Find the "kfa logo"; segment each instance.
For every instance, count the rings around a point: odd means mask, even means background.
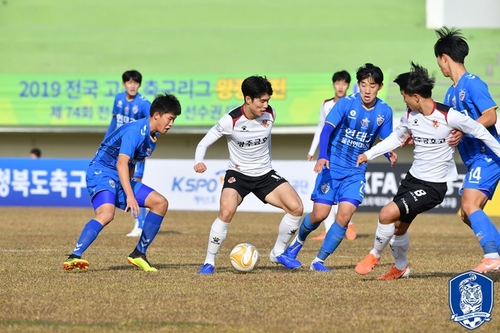
[[[491,314],[493,307],[494,294],[493,284],[493,280],[483,275],[473,271],[467,271],[452,278],[449,282],[449,304],[452,315],[450,319],[455,322],[470,330],[474,330],[480,326],[485,322],[491,320]]]

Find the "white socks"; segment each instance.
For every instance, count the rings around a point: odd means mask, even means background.
[[[409,237],[408,233],[404,233],[406,234],[400,236],[396,235],[392,238],[390,242],[391,252],[395,260],[395,265],[397,269],[402,270],[407,266],[408,262],[407,257],[407,253],[409,249]]]
[[[280,223],[278,231],[278,236],[276,242],[272,251],[275,256],[282,254],[285,250],[286,246],[290,240],[297,232],[300,224],[301,216],[294,216],[289,213],[285,214]]]
[[[375,235],[374,246],[370,253],[374,255],[375,257],[380,258],[383,251],[388,244],[395,232],[395,227],[394,223],[386,224],[382,224],[378,221],[378,226]]]
[[[215,257],[222,243],[226,237],[228,228],[230,223],[223,222],[218,217],[213,223],[211,228],[205,262],[212,265],[215,265]]]

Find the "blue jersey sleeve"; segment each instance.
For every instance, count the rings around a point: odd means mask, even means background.
[[[325,123],[329,123],[336,127],[338,126],[344,117],[344,114],[349,111],[350,99],[348,98],[341,98],[333,107],[329,113],[328,114],[325,120]]]
[[[139,132],[135,126],[132,126],[127,129],[127,133],[122,136],[122,140],[119,153],[127,156],[133,159],[136,149],[140,147],[140,146],[144,141],[144,136]]]
[[[496,104],[492,98],[488,90],[488,87],[485,82],[479,79],[469,80],[470,87],[467,90],[470,96],[472,103],[476,106],[477,110],[481,113],[487,110],[496,106]]]
[[[387,105],[384,120],[384,121],[381,127],[380,136],[381,139],[384,139],[388,137],[393,131],[393,114],[392,109],[388,106]]]

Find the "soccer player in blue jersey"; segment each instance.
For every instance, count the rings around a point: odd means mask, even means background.
[[[88,222],[84,227],[72,253],[62,265],[66,271],[77,270],[86,270],[90,264],[81,257],[85,250],[91,245],[103,228],[113,220],[116,207],[136,215],[140,207],[149,207],[149,212],[146,216],[142,233],[139,242],[134,250],[128,257],[129,263],[146,271],[157,271],[150,264],[146,258],[146,252],[159,230],[163,219],[168,209],[168,201],[160,194],[151,188],[131,178],[134,172],[136,163],[150,156],[156,147],[157,135],[166,134],[173,125],[175,120],[181,113],[181,106],[178,100],[174,95],[162,94],[156,97],[150,108],[150,116],[124,125],[105,137],[89,166],[86,178],[87,186],[95,212],[95,217]]]
[[[391,134],[393,127],[393,120],[392,109],[384,102],[377,97],[377,93],[383,86],[383,74],[380,68],[368,63],[357,70],[356,77],[360,89],[360,93],[342,98],[335,105],[327,117],[320,138],[320,150],[319,157],[314,169],[318,174],[311,198],[314,202],[313,211],[305,215],[300,226],[298,233],[283,255],[292,259],[296,258],[308,235],[317,228],[328,215],[334,203],[338,203],[338,212],[335,221],[329,230],[317,255],[310,265],[311,270],[327,272],[332,270],[323,265],[326,258],[334,252],[344,238],[348,223],[364,196],[366,166],[356,168],[357,156],[368,150],[379,136],[383,139]],[[393,165],[396,161],[398,156],[392,152],[387,155]]]
[[[478,266],[472,270],[479,272],[484,272],[500,268],[499,250],[500,246],[500,235],[498,230],[483,210],[487,202],[492,198],[500,177],[500,158],[493,153],[483,142],[469,135],[465,135],[459,131],[455,131],[454,137],[449,143],[454,144],[458,143],[458,150],[467,170],[461,190],[461,212],[462,220],[472,228],[479,241],[484,253],[484,258]],[[459,30],[443,28],[436,31],[438,39],[434,46],[434,52],[439,66],[444,76],[450,78],[453,82],[446,94],[444,103],[450,106],[480,123],[499,141],[499,137],[495,125],[497,118],[496,110],[498,106],[493,100],[484,81],[477,76],[468,72],[464,65],[465,58],[469,52],[468,44]]]
[[[138,92],[141,85],[142,79],[141,73],[135,70],[128,70],[122,74],[122,81],[125,91],[120,93],[115,96],[112,113],[112,119],[107,131],[106,137],[116,129],[127,123],[136,121],[140,119],[149,117],[149,112],[151,104],[145,97]],[[141,235],[142,230],[146,213],[146,208],[141,208],[137,217],[135,217],[135,225],[131,232],[126,235],[130,237],[137,237]],[[139,183],[143,178],[145,162],[137,162],[134,177]]]

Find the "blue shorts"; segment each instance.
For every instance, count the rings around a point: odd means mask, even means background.
[[[461,194],[463,193],[463,189],[476,189],[482,192],[491,200],[497,186],[500,176],[500,166],[498,161],[489,159],[484,158],[477,159],[470,165],[464,179],[460,193]]]
[[[88,169],[86,179],[87,185],[87,189],[93,203],[94,198],[99,192],[108,191],[114,194],[114,202],[105,202],[110,203],[123,210],[127,207],[126,196],[117,174],[98,167],[92,166]],[[139,182],[132,179],[131,178],[130,183],[137,201],[140,207],[145,207],[145,198],[154,190]]]
[[[145,165],[145,161],[141,162],[137,162],[135,166],[135,171],[133,177],[138,179],[142,179],[144,174]]]
[[[336,204],[343,201],[356,202],[361,203],[364,197],[365,183],[366,183],[365,174],[365,168],[361,169],[355,168],[341,171],[324,168],[317,176],[315,186],[310,199],[316,203],[322,203],[330,205]]]

